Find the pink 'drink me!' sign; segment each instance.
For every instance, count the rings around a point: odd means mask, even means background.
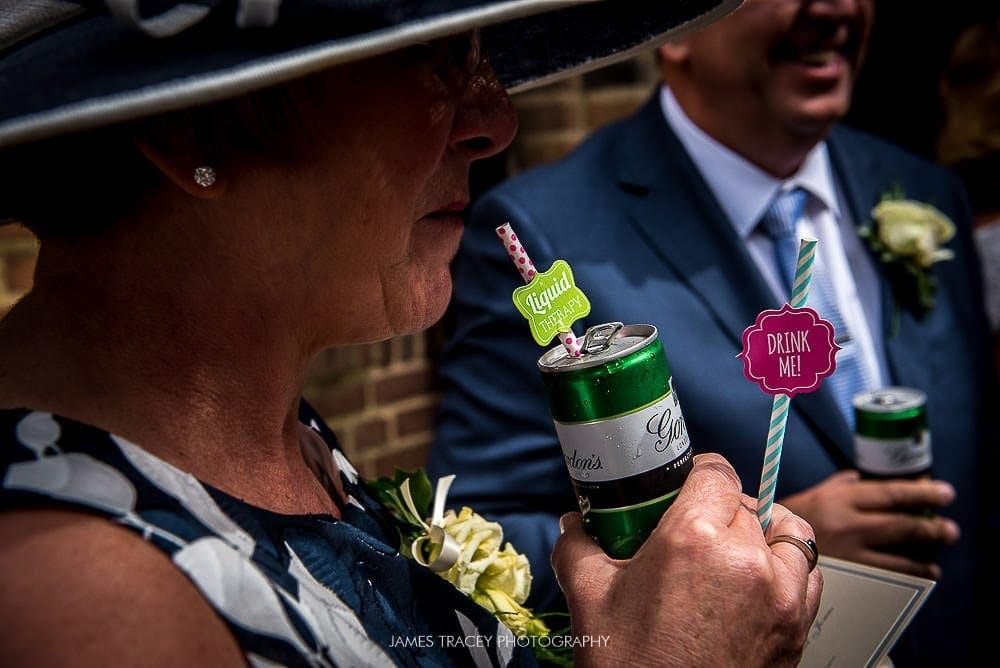
[[[742,335],[743,350],[737,357],[743,360],[745,377],[752,382],[756,382],[762,391],[770,395],[785,394],[792,398],[799,393],[809,393],[818,389],[823,379],[833,373],[836,367],[836,351],[841,348],[834,342],[834,331],[830,322],[823,319],[810,307],[795,308],[785,304],[781,309],[764,311],[758,314],[755,324],[747,328]]]

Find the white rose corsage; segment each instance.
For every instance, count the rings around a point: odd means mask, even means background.
[[[954,252],[941,246],[953,238],[955,231],[954,223],[938,209],[928,204],[904,198],[901,191],[897,189],[883,194],[881,200],[871,211],[872,221],[859,229],[859,234],[865,239],[881,261],[896,272],[890,275],[902,301],[911,303],[921,312],[929,310],[934,306],[937,284],[931,268],[937,262],[954,258]]]
[[[424,470],[406,471],[397,468],[393,478],[383,477],[367,483],[380,501],[388,507],[396,520],[400,538],[400,552],[440,575],[478,604],[492,613],[518,637],[533,639],[530,645],[540,662],[547,665],[572,666],[571,651],[564,643],[537,642],[538,638],[554,635],[542,618],[567,615],[563,613],[536,614],[524,606],[531,584],[530,564],[525,556],[517,552],[509,542],[503,545],[502,525],[487,520],[466,506],[457,513],[444,509],[446,495],[454,476],[446,476],[433,488]],[[568,626],[557,633],[569,633]]]

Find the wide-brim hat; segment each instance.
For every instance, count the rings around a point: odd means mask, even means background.
[[[511,93],[624,59],[664,41],[699,28],[734,10],[743,0],[616,0],[610,1],[512,0],[489,2],[461,0],[0,0],[0,148],[229,98],[306,75],[340,64],[479,27],[494,70]]]

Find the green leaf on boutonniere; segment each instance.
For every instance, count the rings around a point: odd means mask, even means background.
[[[424,533],[423,519],[429,516],[433,495],[432,485],[423,468],[412,471],[406,471],[397,467],[392,478],[382,477],[367,483],[376,496],[390,511],[398,523],[396,527],[401,539],[400,550],[405,557],[412,558],[409,547],[413,541]],[[409,479],[409,486],[414,506],[421,516],[415,516],[404,502],[401,491],[402,483]]]
[[[879,260],[883,263],[898,300],[920,315],[933,308],[938,284],[931,268],[936,262],[952,259],[953,251],[940,247],[951,240],[955,232],[954,224],[946,215],[931,205],[904,198],[901,188],[897,186],[883,194],[879,202],[871,211],[872,220],[859,229],[859,235],[864,238]]]

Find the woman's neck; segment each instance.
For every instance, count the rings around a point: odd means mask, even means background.
[[[72,280],[45,280],[14,307],[0,323],[0,407],[26,407],[53,412],[116,433],[192,475],[251,503],[284,513],[336,512],[328,498],[312,493],[318,483],[301,458],[297,418],[299,392],[309,361],[303,351],[287,350],[288,335],[273,331],[277,325],[246,309],[228,307],[215,297],[210,286],[192,296],[189,286],[186,298],[140,281],[131,290],[113,289],[76,275]]]

